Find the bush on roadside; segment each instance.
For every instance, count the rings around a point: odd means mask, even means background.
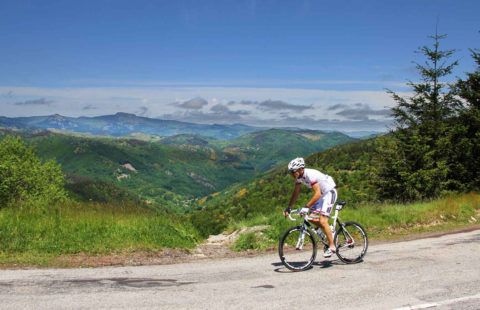
[[[0,141],[0,209],[7,206],[24,207],[47,208],[55,205],[66,198],[66,193],[64,187],[64,177],[60,167],[57,163],[53,161],[41,162],[32,148],[26,145],[19,137],[7,136]]]
[[[236,251],[241,251],[253,249],[259,249],[260,245],[259,239],[255,232],[249,232],[247,233],[241,234],[232,246],[232,249]]]

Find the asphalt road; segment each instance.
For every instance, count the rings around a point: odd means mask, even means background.
[[[298,309],[302,308],[333,309],[480,309],[480,230],[421,240],[374,245],[370,247],[364,262],[347,266],[336,259],[319,259],[311,270],[293,273],[284,268],[276,255],[266,255],[250,258],[225,259],[173,265],[76,269],[0,270],[0,309],[84,309],[101,308],[130,309],[134,308],[189,309]]]

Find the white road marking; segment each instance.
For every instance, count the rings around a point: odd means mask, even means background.
[[[393,309],[396,310],[408,310],[421,309],[425,309],[435,307],[452,304],[460,302],[465,301],[476,299],[480,299],[480,294],[476,294],[476,295],[462,297],[460,298],[451,299],[438,302],[428,303],[418,305],[410,306],[399,308]]]

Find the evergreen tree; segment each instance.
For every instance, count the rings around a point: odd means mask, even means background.
[[[460,79],[455,86],[455,93],[460,97],[464,108],[458,117],[452,120],[452,125],[453,130],[450,137],[453,151],[449,160],[450,178],[455,181],[455,185],[456,189],[465,190],[480,190],[480,52],[477,50],[471,50],[472,56],[476,64],[476,70],[472,73],[467,73],[467,78],[464,80]]]
[[[385,143],[380,148],[380,162],[378,172],[379,197],[404,201],[433,197],[437,196],[447,185],[448,169],[447,165],[448,151],[448,124],[447,120],[458,113],[459,105],[452,91],[442,79],[449,75],[458,63],[455,61],[447,64],[449,58],[454,54],[453,50],[440,50],[440,41],[447,36],[437,34],[430,37],[434,40],[433,47],[423,46],[418,51],[427,58],[424,64],[415,63],[421,78],[420,82],[416,83],[410,81],[408,85],[413,88],[414,96],[405,98],[400,96],[391,90],[387,90],[398,105],[391,110],[395,120],[395,127],[391,134],[393,142]]]

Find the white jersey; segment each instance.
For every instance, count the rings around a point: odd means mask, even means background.
[[[322,194],[323,195],[334,189],[336,185],[333,178],[314,169],[305,168],[303,175],[296,180],[298,184],[302,183],[308,187],[308,188],[312,188],[312,186],[318,183]]]

